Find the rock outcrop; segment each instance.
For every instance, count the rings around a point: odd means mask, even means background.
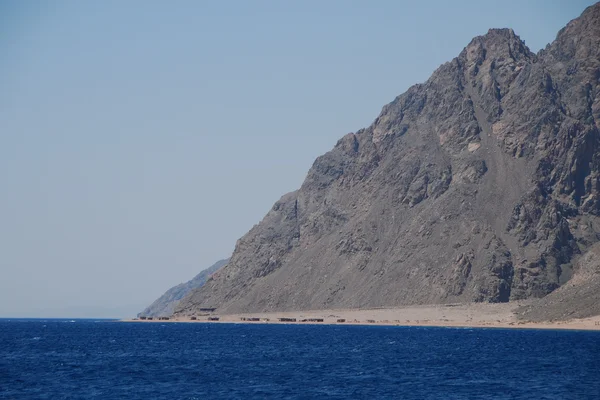
[[[370,307],[457,302],[498,302],[547,296],[571,280],[576,262],[600,241],[600,4],[595,4],[559,32],[555,41],[535,55],[511,29],[494,29],[472,40],[459,56],[438,68],[426,83],[416,85],[390,103],[369,127],[343,136],[332,150],[316,160],[300,189],[281,198],[259,224],[238,241],[230,262],[202,287],[193,291],[176,306],[176,314],[187,315],[199,307],[217,307],[220,313]]]
[[[540,299],[536,299],[530,304],[517,308],[517,316],[524,321],[557,321],[575,318],[587,318],[600,315],[600,244],[596,244],[581,257],[577,259],[574,268],[575,273],[572,279],[550,294]]]
[[[168,317],[172,315],[176,306],[182,298],[183,298],[192,291],[203,286],[209,277],[225,265],[226,265],[229,259],[224,259],[217,262],[208,268],[202,271],[192,279],[186,282],[173,287],[167,291],[144,310],[138,314],[138,317]]]

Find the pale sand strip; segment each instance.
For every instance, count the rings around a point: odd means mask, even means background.
[[[326,310],[283,312],[272,312],[245,314],[211,315],[215,317],[219,317],[219,321],[209,321],[207,316],[197,316],[195,321],[188,317],[177,317],[167,320],[138,321],[141,322],[183,322],[226,323],[310,324],[371,325],[420,326],[461,327],[510,328],[555,329],[600,330],[600,316],[586,319],[579,319],[559,322],[527,323],[518,321],[513,311],[518,303],[489,304],[478,303],[474,304],[461,304],[416,306],[397,308],[338,310]],[[297,322],[280,322],[278,318],[295,318]],[[242,321],[242,318],[260,318],[259,322]],[[300,322],[306,319],[323,319],[323,322]],[[124,321],[137,321],[133,318]],[[342,319],[346,322],[337,322]]]

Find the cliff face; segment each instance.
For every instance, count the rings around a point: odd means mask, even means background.
[[[186,282],[173,287],[166,292],[138,315],[139,316],[147,316],[154,317],[169,316],[173,314],[175,307],[179,302],[183,298],[192,291],[203,286],[209,277],[215,272],[228,263],[228,258],[217,262],[210,267],[202,271],[192,279]]]
[[[413,86],[385,107],[370,127],[344,136],[329,153],[317,158],[301,188],[282,197],[260,223],[239,240],[230,262],[202,287],[190,293],[176,308],[176,314],[188,314],[198,307],[218,307],[219,312],[239,312],[388,306],[465,301],[498,302],[548,295],[573,277],[575,262],[600,240],[600,51],[600,4],[595,4],[561,30],[553,44],[534,55],[511,29],[494,29],[472,40],[457,58],[439,67],[427,82]]]

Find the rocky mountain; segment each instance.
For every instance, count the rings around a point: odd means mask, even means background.
[[[168,316],[172,315],[176,306],[182,298],[195,289],[202,287],[211,275],[228,263],[229,259],[223,259],[225,260],[220,260],[208,268],[202,271],[192,279],[186,282],[173,287],[167,291],[144,310],[137,316],[151,316],[153,317]]]
[[[598,271],[591,268],[580,271],[580,260],[589,260],[600,237],[600,4],[595,4],[559,32],[554,42],[535,55],[511,29],[491,29],[487,34],[474,38],[455,59],[439,67],[425,83],[414,85],[387,105],[369,127],[343,136],[332,150],[315,161],[300,189],[280,198],[260,223],[239,240],[229,263],[177,305],[176,314],[192,314],[197,307],[217,307],[220,313],[370,307],[459,302],[506,302],[519,299],[541,298],[555,291],[569,297],[575,286],[592,280],[577,278],[579,273],[597,277]],[[598,283],[590,291],[600,292]]]

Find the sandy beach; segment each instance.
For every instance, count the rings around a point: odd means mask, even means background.
[[[397,308],[330,310],[279,312],[269,312],[245,314],[230,314],[222,315],[217,313],[199,316],[194,319],[190,316],[171,317],[167,320],[154,318],[150,320],[126,319],[125,322],[161,322],[220,323],[307,324],[320,324],[418,326],[457,327],[555,329],[600,330],[600,316],[584,319],[575,319],[564,321],[534,323],[519,321],[514,311],[519,304],[513,303],[490,304],[486,303],[456,304],[413,306]]]

